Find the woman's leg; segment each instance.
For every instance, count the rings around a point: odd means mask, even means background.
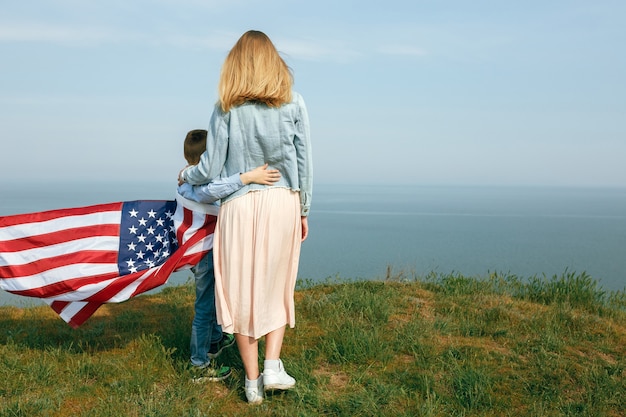
[[[265,356],[265,360],[276,360],[280,359],[280,355],[282,347],[283,340],[285,332],[286,326],[284,326],[275,330],[274,330],[266,335]]]
[[[264,389],[263,384],[263,376],[259,373],[258,358],[258,342],[255,338],[239,334],[235,334],[235,337],[243,363],[245,372],[245,381],[244,386],[246,397],[249,403],[254,404],[260,404],[263,400],[263,393]]]
[[[297,381],[287,373],[280,358],[280,354],[286,326],[284,326],[271,332],[266,335],[266,352],[263,375],[264,390],[285,390],[293,388]]]
[[[235,337],[237,344],[243,363],[246,376],[248,380],[255,380],[259,378],[258,349],[258,342],[255,338],[236,333]]]

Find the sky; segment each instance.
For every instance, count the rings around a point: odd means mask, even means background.
[[[294,89],[303,95],[309,112],[316,184],[371,184],[380,187],[390,184],[603,187],[626,187],[626,3],[622,0],[530,0],[522,2],[447,0],[380,1],[196,0],[32,0],[23,2],[0,0],[0,181],[57,183],[75,181],[174,182],[184,163],[181,144],[188,129],[206,128],[215,102],[220,68],[228,51],[247,29],[261,30],[270,37],[295,75]]]

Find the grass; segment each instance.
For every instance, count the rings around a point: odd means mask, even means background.
[[[190,285],[168,288],[157,294],[138,297],[128,302],[103,306],[84,326],[74,331],[46,307],[0,307],[0,416],[141,416],[516,416],[625,416],[626,406],[626,297],[624,291],[604,292],[589,275],[566,272],[560,276],[522,279],[512,275],[494,274],[478,278],[457,274],[414,277],[402,272],[395,274],[390,269],[384,281],[329,280],[323,283],[302,282],[296,293],[297,326],[287,330],[282,356],[288,370],[299,381],[294,391],[270,395],[261,406],[250,406],[244,401],[242,363],[235,348],[219,358],[235,370],[233,377],[222,383],[193,384],[187,367],[194,292]]]

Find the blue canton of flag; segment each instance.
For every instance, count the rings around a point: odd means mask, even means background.
[[[166,283],[171,273],[191,268],[211,249],[218,210],[216,206],[196,203],[177,195],[175,201],[152,201],[146,200],[109,203],[83,207],[62,209],[0,217],[0,289],[24,296],[42,298],[72,327],[80,327],[102,304],[122,302]]]
[[[137,272],[158,266],[164,263],[168,258],[178,247],[173,218],[177,202],[171,201],[165,204],[161,201],[131,201],[123,204],[120,228],[120,245],[118,259],[118,267],[121,275]]]

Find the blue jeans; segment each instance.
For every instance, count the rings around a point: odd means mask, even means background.
[[[194,307],[194,317],[192,326],[190,346],[191,354],[191,363],[196,366],[202,366],[207,365],[210,361],[208,354],[211,343],[216,343],[220,341],[222,337],[222,333],[221,326],[217,325],[215,299],[215,281],[213,259],[213,254],[210,250],[192,270],[195,278],[196,292],[196,297]]]

